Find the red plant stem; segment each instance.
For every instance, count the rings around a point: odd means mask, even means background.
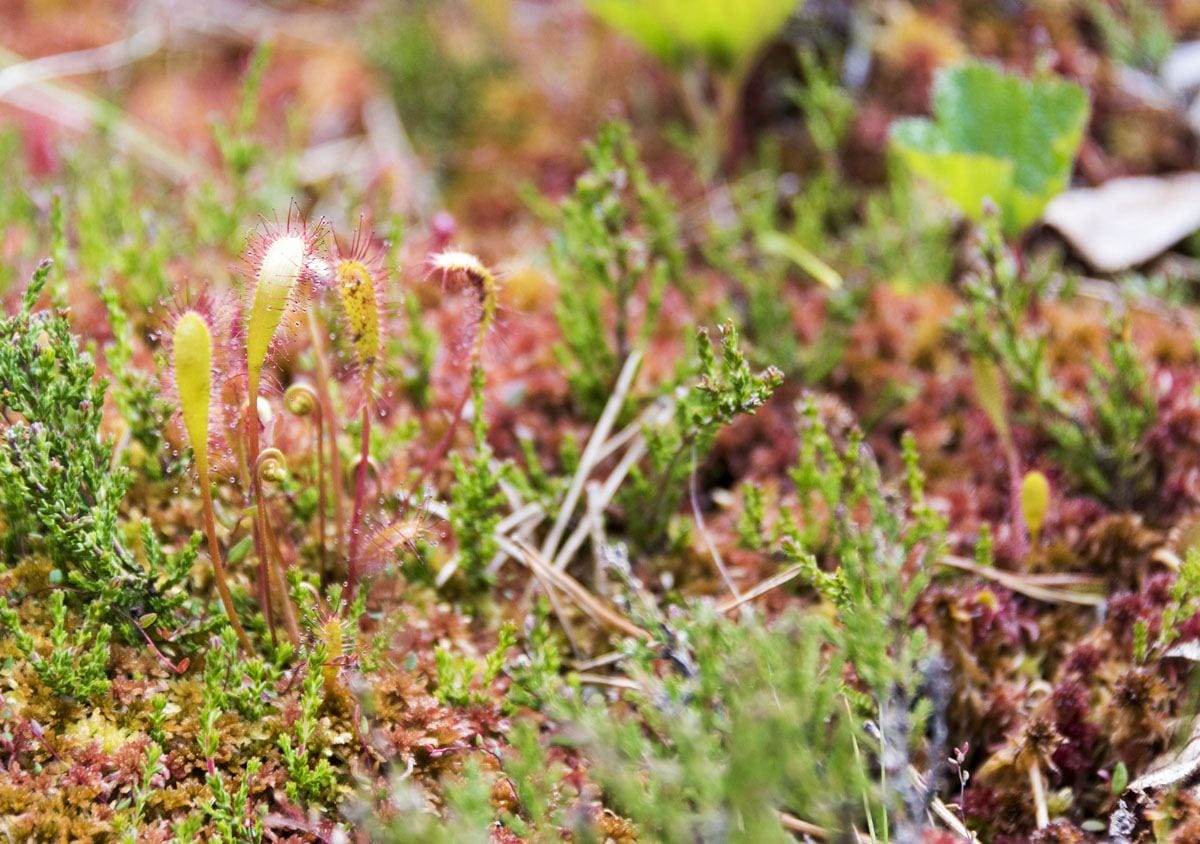
[[[350,530],[350,547],[348,561],[347,590],[347,603],[352,601],[360,576],[358,555],[361,537],[361,525],[366,494],[366,486],[369,457],[371,422],[370,402],[365,400],[362,408],[361,429],[361,445],[356,477],[355,493]]]
[[[327,532],[327,512],[326,470],[324,448],[324,429],[322,409],[319,400],[315,412],[315,422],[317,430],[317,455],[318,509],[318,526],[319,536],[318,545],[320,566],[319,571],[320,581],[323,586],[327,584],[329,577],[328,551],[326,546]]]
[[[272,525],[268,509],[264,506],[260,508],[263,515],[265,534],[268,547],[274,558],[274,564],[269,566],[271,573],[277,580],[276,586],[279,590],[284,621],[289,639],[294,647],[298,647],[300,640],[300,633],[298,621],[295,610],[287,589],[287,581],[284,569],[282,552]]]
[[[262,485],[259,477],[257,464],[259,453],[259,420],[257,404],[259,382],[257,377],[251,376],[248,380],[248,394],[246,420],[247,462],[250,472],[252,495],[255,506],[254,522],[252,531],[255,554],[257,559],[256,592],[259,605],[266,621],[273,641],[277,640],[270,600],[269,564],[264,545],[265,533],[262,522],[263,502]]]
[[[204,527],[210,556],[214,573],[214,580],[226,613],[244,652],[248,655],[253,652],[251,643],[237,616],[227,582],[226,573],[216,532],[215,514],[212,499],[208,466],[199,467],[199,478],[203,511]]]
[[[340,454],[338,448],[338,428],[329,386],[330,377],[328,359],[320,328],[316,320],[314,309],[309,309],[308,316],[310,334],[316,366],[316,385],[321,412],[328,425],[329,451],[329,467],[332,480],[333,506],[337,548],[343,551],[346,547],[345,537],[343,532],[344,516]]]
[[[473,379],[468,381],[452,419],[450,426],[428,456],[417,479],[413,484],[409,495],[405,496],[396,518],[402,518],[406,513],[413,498],[419,495],[422,487],[437,465],[445,455],[453,441],[454,436],[463,418],[466,406],[471,397],[473,389]],[[474,374],[474,366],[471,373]]]

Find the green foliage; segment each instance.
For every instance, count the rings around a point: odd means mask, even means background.
[[[631,536],[647,543],[657,542],[665,531],[669,517],[675,512],[687,488],[687,480],[711,448],[719,430],[740,415],[751,414],[765,402],[782,380],[782,372],[772,367],[757,373],[753,371],[740,347],[737,330],[732,322],[722,325],[719,355],[706,329],[698,329],[696,380],[678,395],[669,421],[660,425],[646,427],[647,457],[644,465],[635,468],[620,496],[625,508]]]
[[[742,68],[781,27],[800,3],[796,0],[750,0],[737,4],[713,0],[587,0],[588,8],[606,23],[634,40],[645,50],[672,66],[681,67],[700,60],[723,72],[729,72]]]
[[[523,652],[509,667],[507,672],[512,682],[507,695],[507,704],[513,709],[522,707],[537,708],[550,699],[557,686],[562,664],[562,647],[551,626],[549,601],[542,595],[534,605],[527,624]]]
[[[249,816],[249,795],[251,782],[261,768],[262,760],[256,756],[248,760],[242,781],[237,790],[231,790],[222,771],[217,768],[214,759],[221,745],[220,736],[217,725],[222,713],[211,696],[206,694],[200,717],[200,729],[197,737],[201,752],[207,763],[206,781],[212,796],[200,803],[198,811],[180,826],[176,826],[176,839],[180,841],[194,840],[205,822],[211,827],[212,835],[204,840],[218,841],[222,844],[256,844],[263,839],[262,813]]]
[[[330,800],[334,795],[337,783],[335,771],[328,759],[317,757],[314,742],[318,725],[317,717],[323,700],[324,670],[329,653],[322,642],[309,652],[299,703],[299,715],[294,726],[295,744],[292,733],[285,732],[279,736],[278,743],[290,778],[285,787],[289,798],[295,802],[307,803]]]
[[[445,808],[441,816],[428,811],[429,796],[410,779],[395,779],[389,788],[394,813],[387,818],[371,817],[367,824],[369,840],[383,844],[489,844],[493,840],[489,832],[494,823],[495,813],[491,800],[491,783],[476,759],[472,758],[466,762],[461,776],[441,783],[441,791]]]
[[[911,435],[904,439],[907,474],[907,503],[887,493],[876,464],[857,432],[840,451],[823,425],[815,405],[810,403],[806,410],[799,466],[793,474],[802,514],[799,526],[792,529],[784,547],[789,555],[805,567],[812,582],[835,609],[847,657],[879,706],[886,706],[896,694],[914,694],[913,682],[926,647],[923,633],[907,624],[914,603],[929,579],[929,573],[944,549],[944,522],[924,500],[923,483]],[[825,556],[835,564],[829,572],[817,564]]]
[[[163,420],[168,416],[169,408],[160,397],[152,376],[133,365],[132,330],[127,313],[121,304],[115,288],[105,286],[100,292],[108,312],[114,342],[106,350],[106,361],[112,377],[112,398],[126,422],[131,440],[141,446],[143,454],[151,456],[159,455],[163,449]],[[157,460],[142,460],[138,467],[154,480],[162,476],[162,471]]]
[[[1029,316],[1045,286],[1036,274],[1023,278],[992,225],[985,226],[982,270],[964,284],[968,304],[954,323],[972,354],[997,367],[1004,382],[1034,410],[1034,420],[1052,440],[1058,460],[1080,487],[1118,505],[1127,506],[1149,491],[1153,481],[1153,468],[1143,444],[1158,415],[1149,379],[1124,326],[1116,325],[1110,331],[1107,360],[1093,359],[1086,404],[1077,407],[1054,381],[1047,355],[1047,335]]]
[[[473,415],[471,422],[474,441],[474,452],[469,462],[457,453],[450,456],[455,482],[451,494],[450,523],[457,541],[460,566],[471,592],[477,594],[492,582],[487,567],[499,548],[494,532],[501,518],[501,508],[505,500],[499,486],[501,472],[494,467],[493,451],[487,442],[487,426],[484,401],[484,374],[481,367],[473,369]]]
[[[233,251],[239,251],[245,238],[245,221],[264,214],[270,209],[284,206],[297,192],[294,183],[294,166],[285,156],[266,155],[266,148],[252,135],[258,123],[263,80],[273,49],[268,41],[259,43],[251,56],[243,82],[236,112],[231,118],[213,123],[213,138],[219,151],[222,166],[219,174],[206,177],[188,196],[190,217],[195,226],[198,243],[222,243]]]
[[[48,634],[49,646],[44,654],[38,652],[34,638],[23,630],[17,612],[6,604],[0,606],[0,629],[11,635],[18,648],[33,667],[40,680],[56,694],[82,702],[90,701],[107,693],[110,685],[106,675],[110,656],[109,642],[112,628],[101,622],[102,608],[95,604],[91,605],[85,618],[72,632],[68,630],[64,592],[57,590],[50,594],[48,609],[52,624]]]
[[[593,760],[588,773],[604,788],[607,804],[636,823],[646,840],[677,842],[720,840],[754,842],[792,840],[780,825],[779,809],[832,829],[845,829],[875,787],[854,748],[867,739],[844,705],[842,656],[825,654],[827,638],[821,619],[791,614],[769,626],[756,620],[740,625],[697,606],[689,619],[661,627],[661,640],[633,648],[626,671],[639,687],[624,698],[629,712],[623,715],[600,695],[567,694],[550,712],[567,710],[565,734]],[[656,671],[654,663],[666,656],[673,668]]]
[[[1087,93],[1073,83],[1051,77],[1028,81],[986,63],[968,63],[939,73],[933,91],[933,120],[910,119],[897,122],[892,129],[893,146],[913,172],[931,181],[970,218],[982,221],[987,198],[1001,210],[1004,233],[1014,238],[1039,219],[1047,203],[1067,186],[1075,153],[1079,148],[1088,116]]]
[[[516,794],[521,814],[505,812],[502,818],[503,825],[517,835],[527,839],[543,839],[557,829],[567,829],[573,824],[561,806],[574,790],[564,778],[567,771],[563,764],[552,761],[539,739],[539,729],[532,721],[523,720],[516,722],[508,738],[513,749],[503,757],[504,773]]]
[[[158,744],[152,743],[146,747],[146,756],[142,766],[141,779],[134,786],[132,796],[119,802],[114,808],[125,813],[117,815],[117,824],[122,844],[137,844],[139,828],[147,802],[155,787],[155,782],[166,770],[163,761],[163,750]]]
[[[106,384],[96,378],[92,356],[77,347],[64,314],[33,310],[50,274],[50,263],[40,265],[16,315],[0,320],[0,409],[13,420],[6,428],[0,454],[0,508],[6,521],[5,550],[10,560],[37,547],[45,552],[84,602],[97,602],[130,640],[138,637],[131,620],[153,612],[164,629],[179,629],[187,622],[179,614],[188,597],[183,588],[196,555],[196,540],[175,554],[165,554],[146,522],[140,534],[146,560],[139,562],[128,545],[119,518],[120,503],[130,483],[127,471],[112,468],[111,447],[100,435]]]
[[[1174,47],[1174,41],[1166,11],[1155,4],[1144,3],[1139,0],[1119,0],[1114,4],[1106,0],[1085,0],[1084,7],[1101,37],[1105,54],[1114,62],[1155,74]]]
[[[924,498],[924,484],[912,436],[905,436],[906,496],[888,492],[874,460],[858,433],[853,433],[844,448],[838,448],[820,420],[815,404],[807,405],[800,463],[794,475],[803,518],[784,543],[785,554],[805,568],[807,576],[833,609],[832,640],[855,672],[862,694],[848,694],[847,706],[853,703],[877,724],[882,782],[888,787],[881,796],[884,830],[890,817],[898,817],[905,823],[920,823],[929,796],[912,786],[907,769],[914,750],[924,736],[929,707],[923,696],[929,672],[938,672],[939,659],[931,653],[924,630],[913,627],[910,620],[916,602],[944,550],[945,524]]]
[[[1152,650],[1157,655],[1161,655],[1170,649],[1182,633],[1181,626],[1200,611],[1200,547],[1193,545],[1187,550],[1175,580],[1172,585],[1167,603],[1163,610],[1158,634]],[[1152,648],[1146,647],[1147,653]]]
[[[387,3],[381,8],[379,18],[366,34],[367,54],[386,82],[415,144],[423,150],[442,155],[461,146],[478,114],[481,93],[486,80],[497,72],[499,61],[488,51],[473,50],[469,55],[447,48],[445,36],[440,30],[439,6],[429,0],[412,0],[404,3]]]
[[[745,301],[741,321],[758,362],[777,366],[786,373],[799,375],[804,381],[820,381],[843,357],[848,328],[857,312],[857,292],[841,286],[841,275],[816,255],[839,247],[833,233],[846,222],[848,191],[822,172],[789,199],[781,195],[785,177],[772,178],[769,187],[762,186],[774,168],[733,183],[728,190],[734,213],[710,229],[704,251],[709,264],[733,278],[744,292]],[[830,319],[820,337],[810,347],[801,347],[790,307],[784,307],[795,267],[810,276],[836,278],[829,300]],[[779,205],[789,201],[791,224],[781,226]]]
[[[498,645],[481,660],[466,655],[453,652],[439,645],[435,651],[437,682],[434,694],[444,704],[461,707],[484,704],[488,699],[489,689],[504,669],[506,651],[516,643],[515,628],[510,624],[503,624],[500,629]]]
[[[566,369],[575,401],[590,417],[598,416],[631,349],[644,343],[655,328],[664,288],[681,282],[683,265],[677,214],[666,190],[652,183],[640,161],[628,126],[617,121],[605,125],[586,151],[590,169],[577,179],[573,194],[564,199],[553,219],[556,229],[549,254],[562,289],[556,314],[565,342],[557,351]],[[612,326],[605,316],[611,311],[616,313]],[[635,311],[641,324],[633,325]]]

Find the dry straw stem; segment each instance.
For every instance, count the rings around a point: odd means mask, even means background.
[[[573,578],[549,565],[536,549],[523,540],[499,537],[500,542],[510,554],[522,562],[545,584],[562,590],[587,614],[602,624],[631,637],[646,639],[650,638],[650,634],[598,599]]]
[[[1079,575],[1063,574],[1034,575],[1017,573],[979,565],[965,558],[949,555],[939,559],[938,563],[990,580],[1028,597],[1048,603],[1088,606],[1100,606],[1106,601],[1102,593],[1090,591],[1103,587],[1098,579]]]
[[[583,491],[585,483],[597,462],[604,443],[625,401],[642,359],[642,351],[634,350],[625,361],[614,389],[608,400],[585,448],[553,526],[543,543],[540,552],[542,557],[555,560],[558,568],[556,553],[559,543]]]

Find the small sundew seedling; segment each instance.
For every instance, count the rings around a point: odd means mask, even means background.
[[[419,491],[424,482],[447,451],[463,417],[468,403],[477,391],[482,391],[483,373],[482,359],[486,339],[495,322],[498,305],[499,284],[493,273],[475,255],[462,251],[450,250],[433,255],[429,263],[431,269],[442,274],[443,283],[465,279],[478,298],[479,312],[474,341],[470,353],[468,382],[446,433],[431,452],[412,490]],[[409,496],[405,502],[405,509],[414,496]]]
[[[246,652],[251,652],[250,642],[237,617],[227,583],[220,547],[216,533],[208,459],[212,371],[212,332],[204,317],[194,310],[188,310],[177,320],[173,334],[173,363],[180,410],[193,452],[201,493],[205,530],[217,588],[229,620]]]
[[[1033,544],[1037,543],[1047,514],[1050,497],[1050,488],[1049,481],[1043,473],[1035,470],[1026,473],[1022,481],[1020,497],[1023,514]]]
[[[474,289],[479,299],[480,309],[475,342],[472,352],[472,366],[479,365],[482,354],[484,342],[495,321],[497,306],[499,285],[494,276],[476,255],[462,251],[449,250],[433,255],[430,264],[433,270],[441,272],[444,280],[460,276],[466,279]]]
[[[347,581],[347,593],[352,598],[361,576],[359,551],[362,543],[362,523],[365,509],[372,411],[372,395],[382,336],[383,271],[369,249],[370,238],[360,228],[355,236],[349,257],[335,257],[334,280],[349,330],[349,339],[361,376],[362,403],[361,412],[360,450],[355,480],[355,493],[350,528]]]

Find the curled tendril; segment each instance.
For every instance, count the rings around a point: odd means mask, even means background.
[[[283,402],[286,409],[296,416],[305,417],[320,410],[319,399],[315,389],[306,382],[300,381],[291,385],[285,392]]]
[[[273,411],[269,401],[264,396],[259,396],[256,401],[256,406],[259,424],[264,427],[269,424],[273,417]],[[239,407],[239,417],[242,421],[246,419],[249,411],[249,400],[243,399]]]
[[[358,468],[362,460],[361,456],[356,456],[347,468],[346,474],[352,484],[357,476]],[[367,457],[367,470],[369,474],[378,479],[380,471],[379,463],[373,457]]]
[[[287,473],[287,462],[283,453],[278,448],[270,447],[262,450],[257,459],[255,465],[256,472],[260,481],[278,483],[283,481]]]

